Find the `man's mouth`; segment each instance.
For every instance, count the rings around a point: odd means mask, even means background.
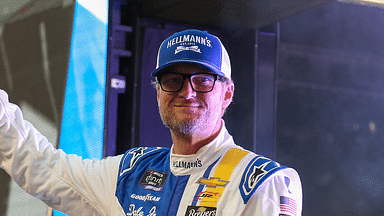
[[[180,108],[202,108],[202,106],[198,104],[176,104],[173,106]]]

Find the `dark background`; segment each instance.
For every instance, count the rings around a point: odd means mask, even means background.
[[[296,168],[302,178],[304,200],[303,215],[372,215],[379,216],[384,214],[384,192],[383,188],[384,176],[384,80],[384,9],[334,2],[281,21],[281,43],[278,78],[277,119],[277,161]]]

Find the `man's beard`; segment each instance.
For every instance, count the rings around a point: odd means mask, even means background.
[[[160,115],[164,125],[170,129],[171,131],[185,135],[191,135],[200,131],[202,131],[206,129],[209,123],[209,119],[211,118],[211,114],[210,110],[207,110],[207,112],[197,117],[196,116],[191,116],[191,118],[185,119],[182,120],[177,118],[175,113],[171,111],[168,111],[160,109]],[[194,113],[189,114],[194,115]]]

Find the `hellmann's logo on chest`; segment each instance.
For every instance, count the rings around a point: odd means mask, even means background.
[[[179,160],[173,161],[173,167],[177,168],[181,168],[188,169],[202,167],[202,162],[201,160],[197,158],[196,161],[187,161]]]

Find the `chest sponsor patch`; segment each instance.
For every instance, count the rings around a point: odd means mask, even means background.
[[[204,199],[202,198],[208,197],[206,198],[217,199],[217,201],[220,197],[220,194],[218,193],[216,193],[204,191],[202,192],[201,192],[195,197],[199,200]]]
[[[173,161],[173,167],[177,168],[181,168],[188,169],[202,167],[202,162],[201,160],[197,158],[195,161],[187,161],[179,160]]]
[[[133,199],[140,200],[144,202],[149,201],[153,201],[157,202],[160,201],[161,197],[152,196],[151,194],[143,195],[132,194],[131,197]]]
[[[196,183],[204,185],[211,188],[221,187],[225,187],[228,183],[230,181],[224,181],[217,177],[208,178],[208,179],[202,177],[202,178],[199,179]]]
[[[212,207],[196,206],[188,206],[187,209],[185,216],[215,216],[216,214],[216,207]]]
[[[145,173],[142,177],[139,183],[139,186],[141,186],[145,189],[148,190],[152,190],[157,192],[162,191],[165,183],[167,179],[169,173],[167,172],[162,172],[150,169],[148,171],[147,169]]]

